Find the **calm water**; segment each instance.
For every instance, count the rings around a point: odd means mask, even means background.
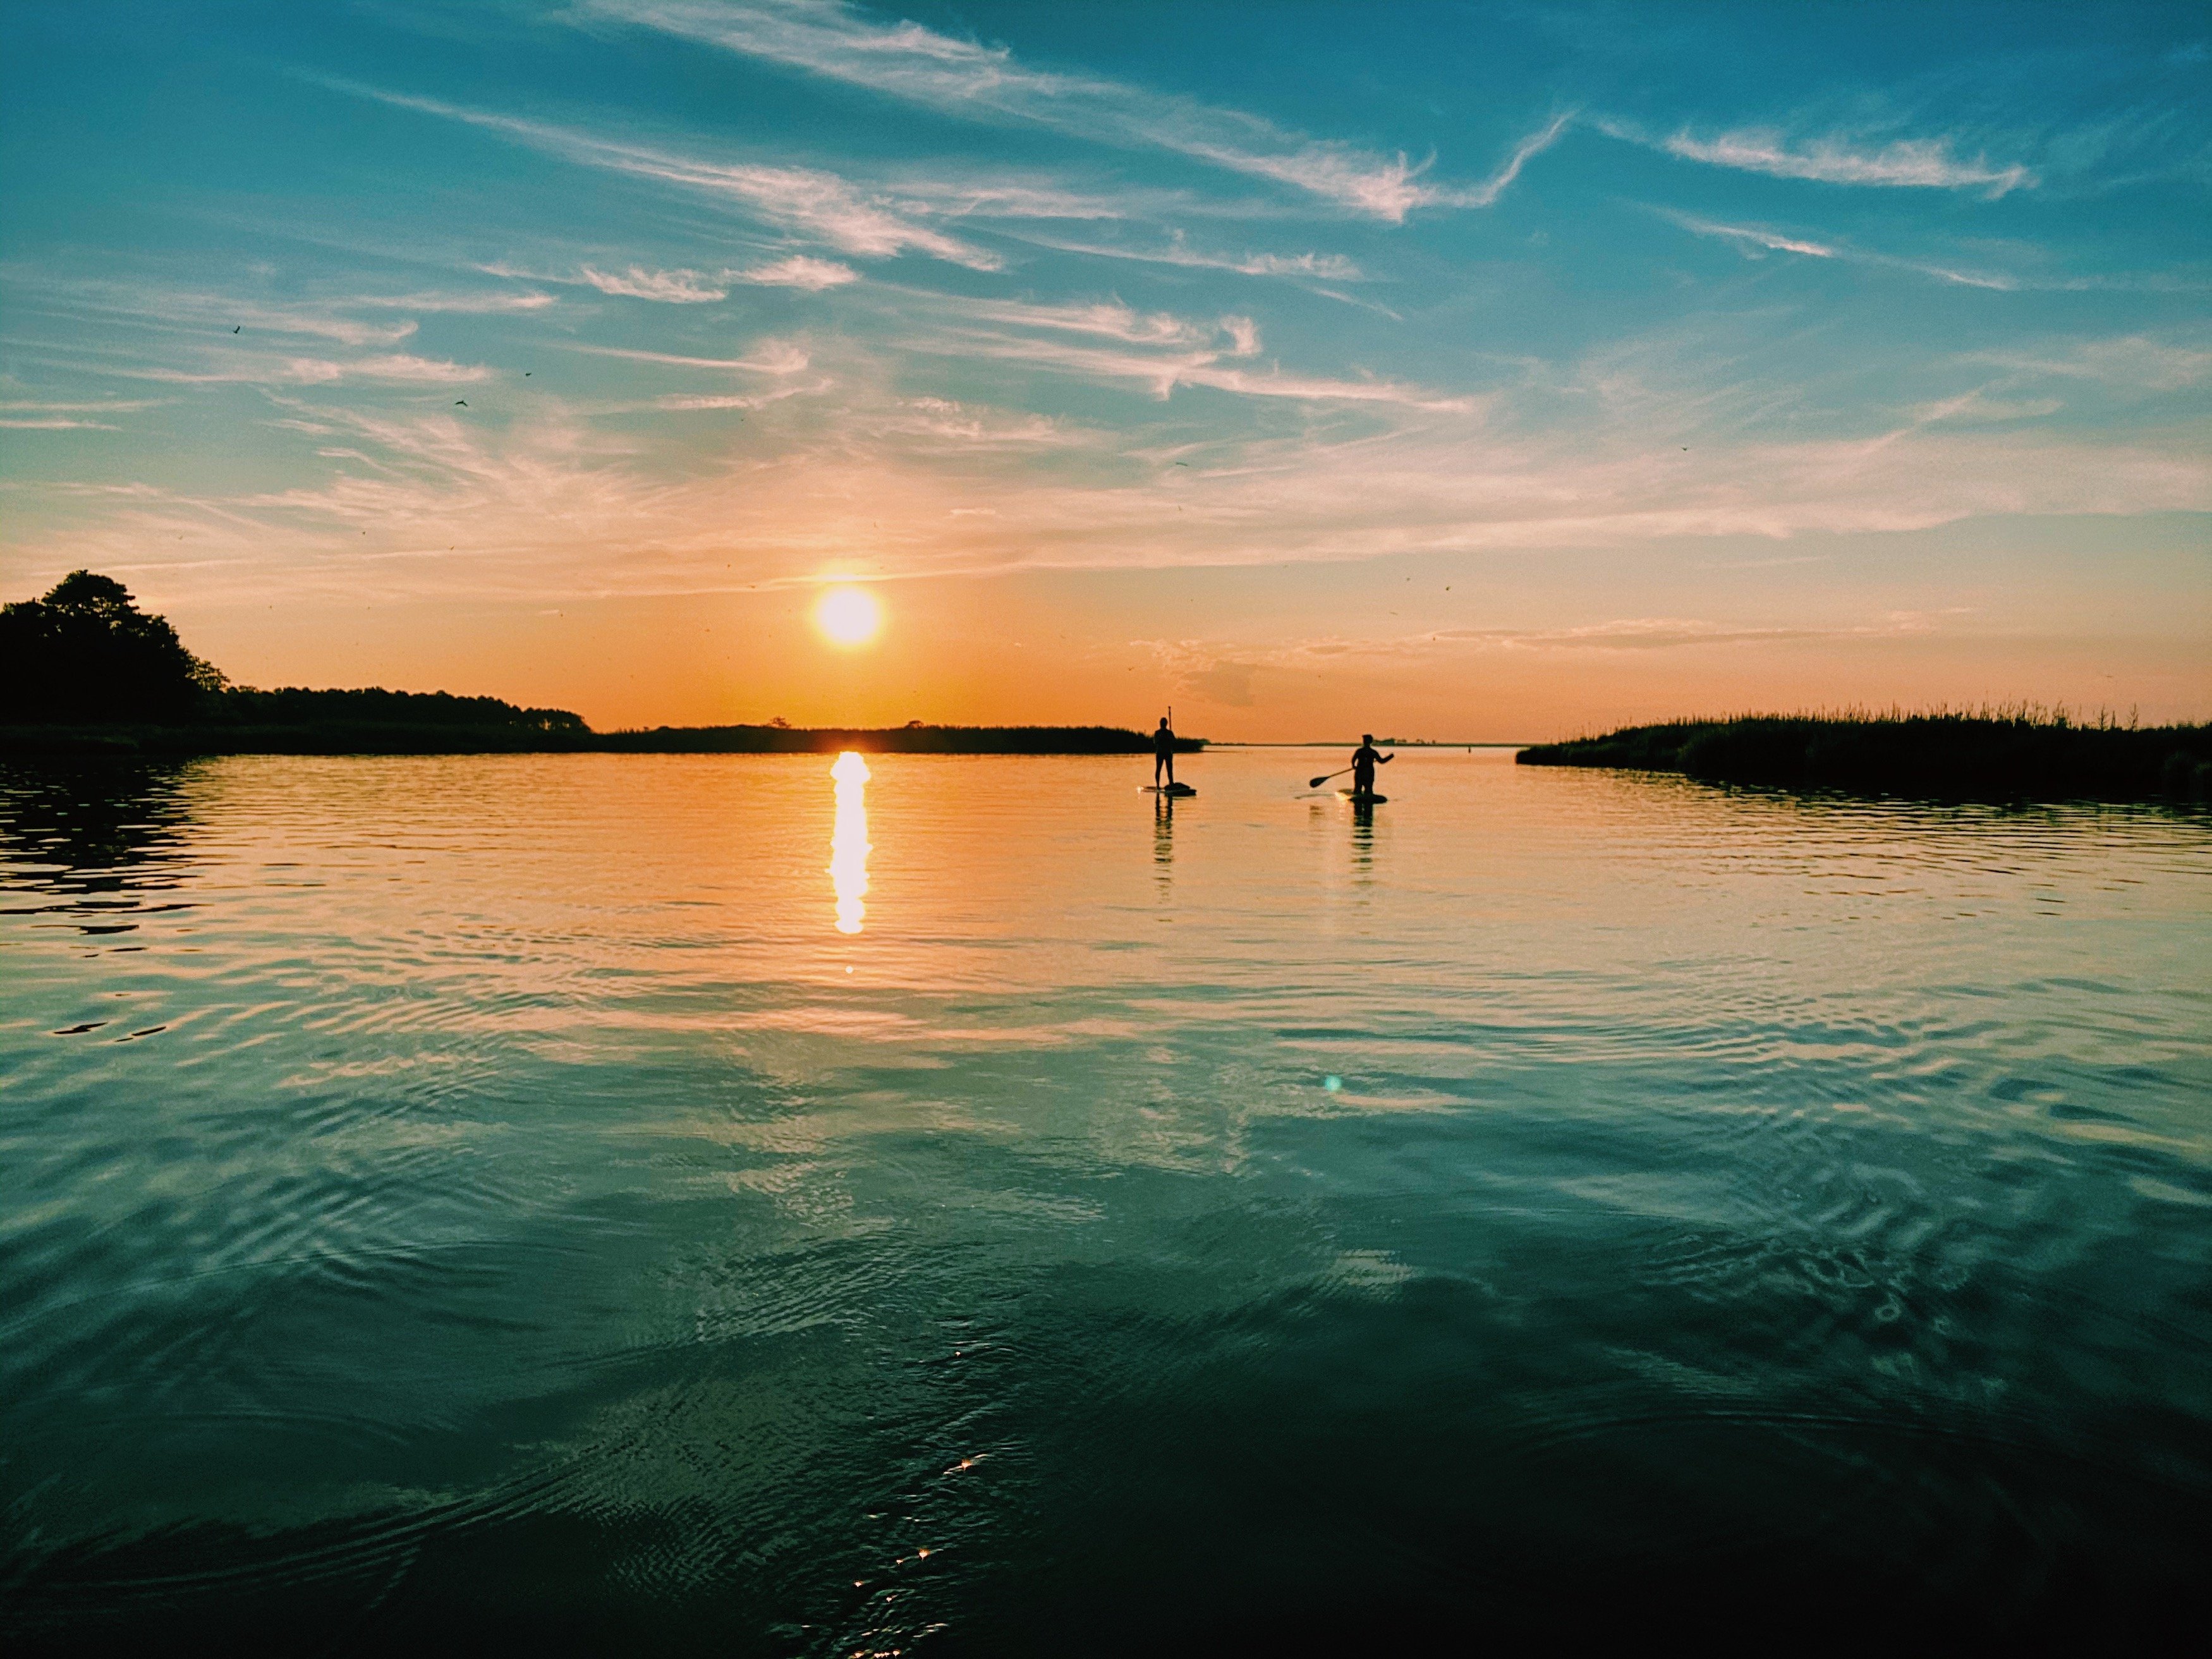
[[[1130,760],[804,757],[238,758],[98,775],[0,775],[0,1515],[12,1638],[229,1632],[250,1644],[313,1649],[535,1631],[562,1645],[809,1654],[1255,1644],[1290,1633],[1476,1639],[1507,1623],[1692,1621],[1753,1640],[1965,1627],[2106,1632],[2197,1589],[2212,1487],[2212,825],[2148,810],[1999,812],[1731,794],[1669,781],[1515,768],[1502,755],[1407,754],[1373,813],[1290,796],[1322,754],[1241,750],[1188,763],[1202,794],[1165,814]]]

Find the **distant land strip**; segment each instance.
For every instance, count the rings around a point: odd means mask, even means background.
[[[206,720],[180,725],[0,726],[0,754],[21,757],[179,757],[235,754],[407,755],[523,753],[817,754],[842,752],[990,755],[1131,755],[1152,753],[1152,738],[1132,730],[1098,726],[962,726],[915,724],[887,728],[808,728],[769,724],[594,732],[581,724],[549,726],[522,718],[510,722],[334,719],[273,724]],[[1194,753],[1206,746],[1204,738],[1177,738],[1177,752]],[[441,694],[418,694],[426,703]],[[478,704],[487,699],[448,699]],[[543,712],[515,710],[519,717]]]
[[[1624,727],[1608,733],[1522,749],[1516,758],[1522,765],[1599,767],[1676,773],[1708,783],[1837,790],[1925,799],[2008,802],[2078,799],[2132,801],[2212,799],[2212,726],[2185,725],[2147,727],[2073,721],[2063,712],[1998,710],[1994,712],[1735,717]]]
[[[80,568],[40,598],[0,605],[0,756],[65,757],[238,754],[429,754],[555,752],[683,753],[823,753],[849,750],[880,753],[1076,755],[1151,753],[1152,736],[1106,726],[938,726],[915,720],[891,728],[800,728],[784,722],[594,732],[579,714],[564,709],[520,707],[495,697],[397,691],[381,688],[263,690],[240,685],[188,649],[167,619],[142,611],[127,588],[116,579]],[[1178,753],[1203,749],[1204,739],[1176,738]]]

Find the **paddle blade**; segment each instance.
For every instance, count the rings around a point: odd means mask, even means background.
[[[1322,775],[1309,780],[1309,789],[1319,787],[1331,775]]]

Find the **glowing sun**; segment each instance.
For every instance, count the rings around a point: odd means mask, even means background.
[[[838,586],[825,591],[813,611],[816,625],[828,640],[842,646],[856,647],[871,641],[881,629],[884,618],[881,604],[868,589],[853,586]]]

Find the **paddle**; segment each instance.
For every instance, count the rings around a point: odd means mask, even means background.
[[[1317,788],[1328,780],[1354,769],[1352,767],[1348,766],[1335,772],[1311,778],[1309,782],[1309,788]]]

